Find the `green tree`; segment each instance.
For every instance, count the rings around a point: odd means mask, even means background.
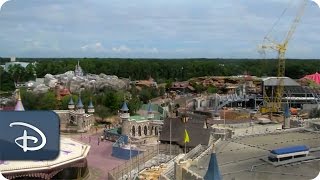
[[[25,81],[34,80],[36,79],[36,74],[35,67],[34,65],[30,63],[31,64],[28,64],[25,70],[25,74],[24,78],[26,79],[24,79]]]
[[[95,114],[101,118],[102,120],[103,122],[105,118],[112,115],[112,114],[109,108],[106,107],[101,105],[97,105],[99,106],[96,106],[95,110]]]
[[[217,93],[218,92],[218,88],[217,88],[214,86],[209,86],[207,90],[207,92],[213,94],[213,93]]]
[[[21,65],[17,64],[13,64],[15,65],[10,65],[8,69],[9,74],[10,74],[14,81],[14,82],[18,83],[16,82],[20,82],[24,80],[25,71],[25,67],[24,69]]]
[[[167,90],[171,88],[172,86],[172,82],[173,81],[169,80],[166,82],[165,89]]]
[[[144,89],[143,87],[139,94],[139,97],[142,102],[143,100],[143,104],[144,102],[145,104],[149,102],[149,101],[152,97],[151,90],[150,92],[149,88],[144,87]]]
[[[137,111],[141,108],[142,104],[142,103],[138,97],[134,97],[130,99],[128,103],[129,113],[132,114],[136,114]]]
[[[109,108],[112,113],[115,114],[119,109],[124,100],[124,96],[123,92],[120,91],[116,92],[118,91],[109,90],[111,91],[106,91],[103,96],[103,105]]]
[[[57,101],[55,95],[55,93],[51,91],[46,92],[48,93],[41,94],[39,99],[37,103],[38,105],[38,109],[41,110],[51,110],[56,109]]]
[[[4,70],[0,65],[0,90],[3,91],[11,91],[15,89],[14,82],[14,81],[8,72],[4,71]]]
[[[32,92],[29,92],[24,89],[20,89],[20,92],[23,104],[25,109],[28,110],[35,110],[39,109],[39,105],[38,102],[40,98],[40,95],[38,95]]]
[[[162,96],[165,94],[165,88],[161,86],[160,88],[159,86],[159,95]]]

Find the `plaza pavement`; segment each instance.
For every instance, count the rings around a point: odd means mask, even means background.
[[[103,141],[98,144],[98,139],[102,134],[101,128],[96,134],[96,132],[92,133],[87,133],[80,135],[81,134],[63,135],[69,137],[90,145],[91,147],[88,156],[87,156],[89,171],[90,174],[87,179],[90,180],[106,180],[108,175],[108,172],[112,169],[124,163],[126,161],[111,156],[112,150],[112,143],[114,142],[107,141]]]

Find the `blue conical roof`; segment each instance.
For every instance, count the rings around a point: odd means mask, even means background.
[[[121,111],[129,111],[128,107],[126,102],[124,102],[122,106]]]
[[[69,105],[74,105],[74,102],[72,97],[71,95],[70,100],[68,104]]]
[[[82,102],[81,98],[80,96],[77,104],[77,108],[83,108],[84,106]]]
[[[217,153],[211,153],[211,156],[209,164],[208,169],[204,177],[204,180],[221,180],[221,177],[217,161],[216,154]]]
[[[94,108],[92,101],[92,98],[89,103],[88,109],[89,108]]]

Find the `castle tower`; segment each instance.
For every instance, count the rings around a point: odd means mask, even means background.
[[[24,107],[22,103],[20,92],[20,90],[18,90],[17,94],[18,92],[18,95],[17,102],[15,106],[15,111],[25,111]]]
[[[124,102],[121,109],[120,110],[120,115],[122,127],[122,134],[125,135],[130,136],[131,131],[131,127],[129,121],[130,116],[129,109],[126,102]]]
[[[79,60],[78,63],[75,68],[75,71],[74,72],[75,76],[83,76],[83,71],[80,65]]]
[[[88,108],[88,112],[89,114],[93,114],[95,111],[92,101],[92,97],[90,100],[90,102]]]
[[[126,102],[124,102],[121,109],[120,110],[120,118],[123,120],[128,120],[130,117],[129,110]]]
[[[152,109],[152,105],[150,102],[148,105],[148,117],[147,115],[148,120],[150,120],[154,118],[154,114]]]
[[[208,164],[208,169],[204,177],[205,180],[209,179],[212,180],[221,180],[221,174],[219,168],[217,159],[215,151],[215,147],[216,146],[212,145],[212,151],[210,157],[209,166]]]
[[[75,106],[72,96],[71,94],[70,96],[70,100],[68,104],[68,109],[70,110],[74,110]]]

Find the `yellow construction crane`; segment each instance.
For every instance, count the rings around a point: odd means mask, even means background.
[[[284,89],[284,85],[285,67],[285,55],[289,41],[292,37],[296,29],[296,28],[300,21],[303,14],[308,1],[309,0],[303,0],[303,2],[299,7],[299,9],[295,18],[285,38],[282,43],[279,43],[275,41],[270,37],[269,32],[265,37],[263,43],[260,47],[259,51],[264,54],[266,49],[269,49],[277,51],[278,55],[278,64],[277,75],[278,83],[276,89],[275,96],[272,98],[269,97],[264,90],[264,107],[260,108],[262,113],[279,112],[281,109],[282,98]],[[285,10],[282,15],[285,13],[286,9]]]

